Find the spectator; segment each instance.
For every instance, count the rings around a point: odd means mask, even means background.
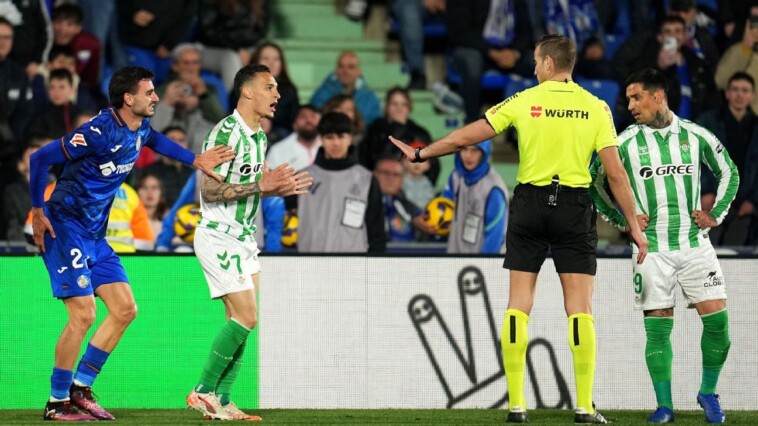
[[[76,0],[80,7],[81,6],[84,17],[82,21],[82,28],[100,40],[100,58],[102,58],[104,63],[110,64],[111,69],[117,69],[125,67],[127,64],[126,53],[122,44],[118,30],[118,9],[116,5],[116,0]],[[99,77],[103,80],[103,74]]]
[[[492,0],[447,0],[447,21],[450,46],[454,69],[461,75],[462,80],[459,91],[463,99],[467,122],[473,121],[481,116],[481,77],[489,67],[529,77],[533,74],[532,51],[532,30],[525,0],[516,0],[503,3],[508,5],[505,10],[491,9]]]
[[[157,236],[161,234],[164,219],[168,211],[168,207],[166,201],[161,181],[156,175],[148,173],[143,173],[136,181],[135,188],[144,207],[148,217],[153,234]]]
[[[37,73],[37,68],[43,63],[52,44],[52,29],[47,7],[47,0],[7,0],[0,3],[0,17],[4,17],[12,24],[15,38],[10,56],[13,60],[23,66],[30,81]]]
[[[720,225],[710,230],[709,235],[713,245],[751,245],[756,243],[756,224],[758,200],[758,119],[750,106],[755,97],[755,81],[752,76],[744,72],[737,72],[730,78],[725,93],[728,105],[705,112],[696,122],[712,131],[718,140],[723,144],[740,174],[740,185],[734,201],[731,205],[727,215]],[[703,210],[710,211],[715,204],[718,184],[712,173],[703,171],[702,176],[701,202]]]
[[[319,150],[314,164],[305,169],[313,178],[313,184],[309,193],[287,199],[297,205],[297,215],[299,220],[297,245],[300,252],[343,253],[351,252],[360,253],[383,253],[386,247],[386,236],[381,192],[377,182],[370,172],[359,164],[351,139],[353,123],[347,115],[337,112],[325,113],[319,124],[318,129],[323,145]]]
[[[291,80],[287,68],[287,64],[282,50],[280,46],[272,42],[264,42],[258,46],[251,60],[251,63],[258,64],[262,64],[268,66],[277,82],[278,86],[277,88],[281,96],[276,108],[276,113],[273,120],[271,132],[267,132],[269,143],[273,145],[287,136],[293,131],[292,125],[299,108],[299,97],[297,89]]]
[[[37,132],[57,138],[66,135],[74,130],[80,108],[71,102],[74,95],[73,80],[73,75],[66,69],[60,68],[50,72],[49,76],[48,93],[49,102],[43,111],[37,115],[32,124],[32,128]]]
[[[163,0],[159,1],[121,0],[117,2],[119,19],[118,26],[122,40],[128,55],[130,64],[143,66],[152,70],[155,74],[156,84],[162,82],[166,77],[171,65],[171,50],[188,38],[193,21],[197,14],[197,0]]]
[[[399,34],[403,55],[410,75],[410,79],[407,90],[421,90],[426,89],[426,74],[424,68],[424,21],[432,17],[439,18],[444,15],[447,0],[390,0],[390,7],[393,15],[399,26]]]
[[[660,23],[665,21],[666,16],[664,16],[658,21],[658,25],[650,26],[645,30],[636,31],[630,35],[618,49],[612,61],[616,69],[616,77],[620,84],[633,72],[645,66],[640,64],[639,60],[654,47],[660,28]],[[694,25],[696,21],[688,21],[684,17],[685,35],[681,41],[694,55],[699,57],[713,68],[719,59],[718,49],[707,29]],[[689,11],[695,0],[671,0],[666,15],[685,16],[690,20],[698,13],[693,14]]]
[[[578,51],[582,50],[586,42],[592,38],[603,39],[603,31],[595,4],[595,0],[546,0],[542,1],[528,1],[534,39],[538,39],[547,34],[559,34],[570,38],[575,44]]]
[[[322,109],[322,115],[331,112],[340,112],[348,116],[353,122],[353,129],[352,142],[354,146],[359,146],[364,139],[366,130],[365,122],[358,108],[354,98],[345,94],[336,95],[325,103]]]
[[[91,91],[99,88],[101,59],[101,42],[93,35],[82,30],[83,11],[77,4],[63,4],[55,7],[52,13],[52,23],[55,46],[68,46],[73,50],[76,56],[76,72]]]
[[[316,154],[321,146],[321,140],[318,134],[318,124],[322,115],[313,105],[308,104],[300,106],[293,125],[294,132],[284,139],[270,148],[267,152],[267,160],[270,168],[273,169],[284,163],[290,164],[297,172],[314,163]]]
[[[508,190],[501,178],[489,163],[491,152],[491,141],[487,140],[476,145],[467,146],[455,154],[455,169],[451,174],[442,195],[455,203],[455,213],[448,240],[447,253],[464,254],[484,253],[493,254],[505,252],[505,236],[508,212]]]
[[[0,17],[0,161],[11,158],[21,152],[21,144],[25,139],[27,128],[33,115],[32,94],[24,67],[9,57],[14,45],[14,28],[7,19]]]
[[[203,68],[213,71],[221,75],[223,83],[228,90],[232,90],[235,73],[243,66],[251,62],[251,53],[259,41],[265,36],[267,24],[267,16],[264,9],[263,0],[200,0],[197,34],[198,41],[205,47],[203,57]],[[282,93],[279,78],[274,74],[280,85],[280,93]]]
[[[435,193],[434,185],[426,175],[430,167],[430,161],[420,162],[410,162],[407,158],[403,157],[402,163],[406,173],[402,185],[402,191],[406,196],[410,202],[422,208],[434,197]],[[428,145],[419,141],[413,141],[408,145],[414,148],[423,148]]]
[[[155,238],[147,212],[135,189],[123,182],[121,186],[117,191],[110,211],[106,233],[106,240],[116,253],[133,253],[139,251],[153,251],[155,247]]]
[[[750,8],[750,15],[748,19],[748,24],[744,28],[742,41],[734,44],[728,48],[718,63],[715,74],[715,80],[716,84],[719,89],[726,89],[729,79],[736,73],[740,71],[748,73],[754,80],[758,78],[758,5]],[[753,96],[751,106],[753,111],[758,111],[758,97]]]
[[[4,221],[7,225],[7,235],[6,239],[13,242],[22,242],[26,241],[24,234],[25,221],[28,214],[31,210],[30,185],[30,172],[29,159],[32,153],[48,142],[46,138],[35,136],[30,138],[29,142],[22,155],[17,162],[17,170],[18,174],[17,178],[6,187],[3,194],[3,212],[0,212],[0,221],[4,215]]]
[[[354,51],[343,51],[338,59],[335,71],[329,74],[313,95],[310,102],[320,108],[330,99],[339,94],[347,95],[353,98],[357,108],[365,122],[370,125],[374,120],[380,116],[380,103],[376,94],[371,90],[362,74],[358,57]]]
[[[719,50],[710,32],[705,28],[698,25],[698,17],[699,13],[696,0],[670,0],[668,11],[669,15],[678,16],[682,18],[685,22],[686,37],[684,43],[691,52],[704,61],[709,64],[714,64],[718,63],[720,55]]]
[[[708,63],[691,50],[686,43],[687,38],[686,24],[681,17],[674,15],[669,15],[659,23],[657,36],[653,39],[648,40],[647,47],[642,50],[640,56],[636,58],[627,58],[627,63],[620,68],[627,69],[647,67],[656,68],[664,73],[669,83],[668,103],[672,110],[681,118],[690,119],[697,116],[705,110],[707,106],[717,98],[713,75],[712,63]]]
[[[199,46],[189,43],[183,43],[175,47],[172,53],[173,61],[171,67],[171,72],[166,83],[158,87],[157,91],[162,100],[157,104],[155,115],[152,120],[152,125],[157,129],[164,129],[170,126],[178,126],[186,129],[187,134],[188,148],[194,152],[199,153],[204,139],[213,126],[227,115],[225,108],[220,104],[214,86],[205,83],[200,75],[201,67],[201,52]]]
[[[46,64],[39,67],[39,72],[34,78],[32,82],[33,97],[35,109],[42,111],[49,101],[47,93],[49,82],[50,71],[57,69],[66,69],[71,73],[72,77],[73,92],[71,102],[83,109],[92,110],[97,110],[98,106],[90,91],[85,84],[82,84],[81,79],[76,72],[76,60],[74,51],[68,46],[54,46],[51,50]]]
[[[408,200],[402,191],[403,177],[403,165],[396,157],[381,157],[377,162],[373,175],[378,183],[382,196],[385,221],[385,229],[389,241],[398,241],[407,242],[420,239],[420,234],[415,230],[417,229],[431,235],[436,230],[431,226],[424,223],[423,210]]]
[[[594,37],[586,41],[584,48],[579,55],[577,65],[574,73],[583,77],[592,79],[615,80],[615,74],[612,63],[606,59],[605,50],[602,40]]]
[[[408,91],[399,87],[393,87],[386,93],[384,116],[376,120],[370,125],[365,138],[359,146],[359,156],[361,164],[369,170],[373,170],[377,159],[389,155],[400,155],[400,151],[389,141],[388,136],[392,135],[404,141],[419,141],[425,144],[431,143],[431,137],[428,131],[412,120],[410,116],[413,106],[412,99]],[[426,174],[432,183],[436,182],[440,170],[439,159],[430,160],[430,167]]]
[[[167,205],[173,205],[186,182],[193,173],[193,168],[179,161],[173,160],[165,156],[157,155],[157,161],[151,165],[144,168],[140,175],[145,174],[155,175],[161,182],[164,190],[163,192]],[[162,131],[169,138],[181,146],[187,149],[187,135],[183,128],[171,126]]]

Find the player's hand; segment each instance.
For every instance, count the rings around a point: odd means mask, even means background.
[[[195,156],[195,160],[192,165],[206,174],[218,182],[223,182],[224,178],[213,171],[216,166],[225,162],[232,160],[236,155],[233,148],[223,145],[219,145],[201,154]]]
[[[648,226],[649,220],[649,216],[645,214],[641,214],[636,216],[637,220],[637,222],[641,231],[644,232]]]
[[[693,210],[691,215],[694,220],[695,224],[701,229],[712,228],[718,226],[718,224],[714,217],[709,211],[699,210]]]
[[[402,141],[397,139],[390,135],[388,137],[391,142],[397,147],[410,162],[415,162],[415,149],[408,145]]]
[[[41,253],[45,253],[46,251],[44,240],[45,233],[49,232],[52,238],[56,238],[56,235],[48,218],[45,216],[42,208],[32,208],[32,219],[33,237],[35,245],[38,247]]]
[[[264,162],[264,168],[259,183],[261,191],[265,196],[287,196],[304,194],[308,192],[307,188],[311,186],[313,178],[305,171],[296,174],[294,168],[285,163],[270,171],[267,162]]]
[[[648,241],[644,233],[641,231],[632,230],[631,235],[632,240],[639,250],[637,256],[637,264],[642,264],[647,254],[649,245]]]

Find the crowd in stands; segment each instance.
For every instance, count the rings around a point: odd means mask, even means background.
[[[151,126],[196,153],[209,130],[233,110],[238,94],[230,93],[236,71],[246,63],[267,64],[278,83],[281,96],[274,119],[263,123],[269,144],[267,158],[271,169],[285,162],[316,177],[311,193],[288,200],[266,200],[258,226],[258,243],[270,252],[281,251],[282,224],[295,214],[299,219],[297,250],[304,252],[385,252],[388,242],[446,242],[449,253],[501,253],[507,220],[509,189],[491,165],[491,141],[456,154],[454,172],[443,177],[438,159],[416,165],[402,158],[387,137],[391,135],[417,148],[433,142],[425,123],[411,120],[414,93],[434,86],[457,92],[458,108],[468,122],[481,117],[483,109],[513,92],[514,81],[521,88],[536,84],[533,75],[533,45],[543,34],[558,33],[572,37],[580,53],[574,78],[595,88],[613,111],[618,131],[631,124],[622,83],[633,70],[650,66],[665,72],[669,82],[668,103],[679,117],[704,125],[722,141],[740,171],[740,190],[725,222],[710,233],[716,245],[749,246],[758,244],[758,98],[754,92],[758,73],[758,0],[344,0],[346,19],[363,20],[375,6],[387,7],[402,51],[402,66],[409,76],[386,92],[378,93],[362,74],[360,54],[347,49],[334,58],[334,68],[303,104],[287,67],[286,50],[267,38],[270,26],[267,0],[168,0],[149,2],[126,0],[8,0],[0,4],[0,241],[26,244],[25,225],[31,205],[29,197],[29,157],[37,148],[70,132],[107,106],[107,83],[113,70],[131,64],[153,69],[159,101]],[[197,201],[194,169],[144,149],[113,207],[108,236],[121,252],[181,249],[189,245],[174,234],[174,216],[180,207]],[[424,207],[437,195],[456,203],[451,235],[441,238],[425,218]],[[446,82],[430,82],[423,55],[430,38],[444,39]],[[702,202],[706,211],[716,198],[715,179],[707,175],[702,181]],[[444,33],[426,31],[432,23]],[[60,169],[50,173],[51,188]]]

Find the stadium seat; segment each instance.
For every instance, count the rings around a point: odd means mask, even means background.
[[[605,34],[604,37],[604,44],[605,58],[608,60],[612,60],[613,57],[618,49],[623,43],[626,39],[626,36],[619,34]]]
[[[576,82],[585,89],[597,97],[606,102],[612,110],[616,104],[619,94],[620,88],[617,82],[612,80],[599,80],[580,78]]]
[[[511,78],[505,87],[504,92],[504,98],[508,98],[514,94],[521,91],[537,85],[538,83],[535,78]]]
[[[480,83],[483,89],[496,90],[503,89],[507,86],[511,79],[508,74],[507,74],[495,69],[488,69],[483,73]],[[446,58],[446,71],[448,84],[453,85],[457,85],[461,83],[461,76],[455,70],[452,64],[452,57],[448,56]]]
[[[203,81],[207,84],[211,85],[215,88],[216,92],[219,102],[225,111],[230,109],[229,100],[229,94],[220,77],[220,76],[212,72],[206,70],[202,70],[200,74]]]

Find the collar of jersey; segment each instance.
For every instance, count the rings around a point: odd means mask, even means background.
[[[117,123],[118,126],[121,127],[126,126],[126,123],[120,115],[115,108],[112,107],[110,108],[112,117],[114,118]]]
[[[676,134],[680,133],[680,124],[678,116],[672,112],[672,121],[668,131],[672,134]],[[643,125],[642,128],[646,135],[651,135],[656,132],[662,129],[652,128],[646,125]]]
[[[235,118],[242,128],[246,136],[251,137],[262,131],[262,128],[260,127],[255,131],[252,130],[246,123],[236,108],[235,109],[233,113],[233,114]]]

